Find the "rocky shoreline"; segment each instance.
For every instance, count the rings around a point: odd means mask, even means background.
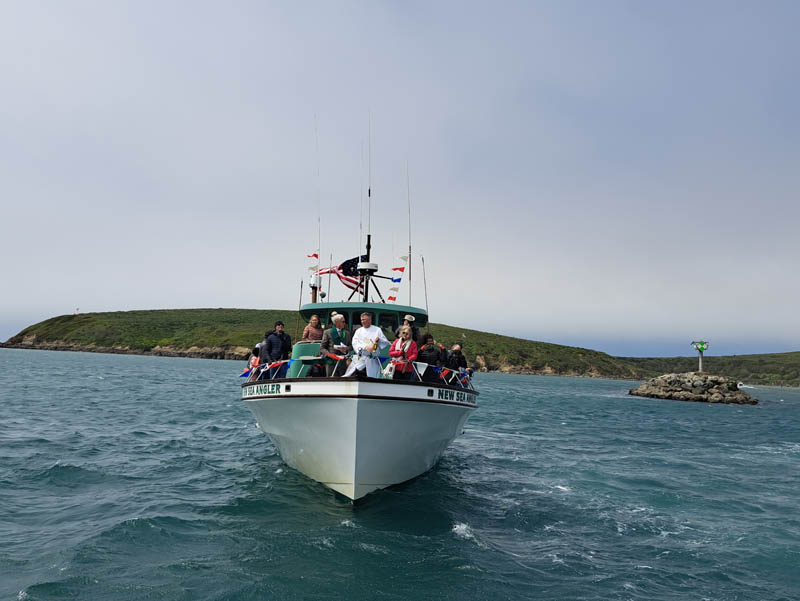
[[[630,395],[652,398],[667,399],[683,401],[717,403],[740,404],[755,404],[759,402],[747,393],[738,389],[737,382],[729,378],[697,372],[667,374],[653,378],[636,388],[629,391]]]
[[[45,350],[100,353],[196,358],[226,360],[247,360],[250,354],[250,349],[245,347],[193,347],[186,349],[163,346],[157,346],[152,349],[146,350],[120,346],[114,346],[80,345],[57,341],[44,342],[46,343],[14,342],[0,342],[0,348],[5,348],[29,350]],[[487,373],[501,373],[523,375],[539,375],[590,378],[602,378],[621,379],[601,374],[595,371],[590,371],[583,373],[570,370],[564,372],[560,372],[546,365],[541,369],[530,369],[522,368],[512,365],[502,365],[490,370],[482,356],[477,355],[474,364],[475,371]],[[624,379],[636,379],[632,376]]]
[[[60,342],[54,342],[34,344],[0,342],[0,348],[5,348],[31,350],[45,350],[83,352],[159,356],[232,360],[246,360],[250,353],[250,349],[243,347],[193,347],[185,349],[157,346],[151,349],[147,350],[118,346],[109,347],[92,345],[78,345]]]

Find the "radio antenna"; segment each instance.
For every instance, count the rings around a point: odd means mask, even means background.
[[[361,142],[360,165],[360,181],[359,198],[360,202],[359,225],[359,240],[357,250],[357,256],[360,256],[362,251],[364,239],[363,225],[364,209],[363,183],[364,153],[364,149],[363,138]]]
[[[422,266],[423,272],[424,287],[425,297],[425,308],[428,315],[428,324],[427,329],[430,330],[430,324],[428,304],[427,286],[425,265],[424,256],[421,255]]]
[[[321,209],[320,186],[320,168],[319,145],[317,116],[316,112],[314,116],[315,136],[316,170],[316,197],[318,213],[318,236],[317,259],[318,264],[320,263],[321,251]],[[318,280],[314,280],[318,287]]]
[[[369,136],[368,141],[368,197],[368,224],[367,233],[371,235],[371,113],[369,113],[369,117],[368,132]]]
[[[408,303],[411,307],[411,285],[412,257],[411,234],[411,210],[409,166],[407,160],[407,189],[408,211],[408,289]]]

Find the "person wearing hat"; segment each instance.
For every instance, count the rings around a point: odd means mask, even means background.
[[[269,363],[273,363],[288,359],[291,351],[291,339],[289,335],[284,332],[284,323],[279,320],[275,322],[275,330],[268,336],[263,350],[267,357],[261,356],[262,361]],[[270,378],[281,378],[285,377],[289,365],[285,363],[270,370]]]
[[[411,340],[418,344],[420,343],[420,333],[418,328],[414,325],[415,317],[409,314],[404,316],[403,324],[395,330],[395,337],[399,339],[401,331],[405,327],[411,328]]]
[[[331,316],[332,322],[332,327],[324,331],[320,348],[320,351],[323,357],[329,353],[339,356],[343,356],[352,350],[352,336],[346,325],[344,315],[336,313]],[[342,375],[345,371],[344,360],[339,360],[332,364],[326,364],[326,373],[327,377],[332,377],[337,374]]]

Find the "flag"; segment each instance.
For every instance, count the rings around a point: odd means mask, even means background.
[[[396,267],[391,269],[393,270],[391,271],[398,271],[402,273],[405,269],[405,267]]]
[[[314,258],[319,259],[318,253],[314,253],[310,255],[307,255],[308,258]]]
[[[395,287],[390,288],[390,291],[397,292],[399,291],[399,287],[395,286]]]
[[[398,277],[400,278],[392,278],[392,282],[395,283],[400,283],[402,279],[402,277]]]
[[[318,270],[319,266],[320,265],[316,265],[308,267],[309,270],[314,271]]]
[[[341,265],[321,269],[314,272],[314,275],[324,275],[330,273],[335,274],[343,285],[352,290],[358,289],[359,293],[363,293],[364,289],[359,277],[357,269],[357,264],[362,261],[366,261],[366,254],[360,257],[356,257],[346,260]]]
[[[389,301],[395,301],[398,299],[394,296],[388,296],[387,299]]]
[[[400,256],[399,258],[405,262],[408,262],[408,256]]]

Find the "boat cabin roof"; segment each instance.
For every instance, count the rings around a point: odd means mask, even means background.
[[[300,312],[303,319],[307,321],[315,314],[319,316],[323,327],[329,327],[331,315],[334,311],[344,315],[348,326],[359,325],[361,312],[369,312],[373,314],[373,323],[379,327],[394,330],[401,324],[405,315],[411,315],[415,317],[414,326],[423,327],[428,324],[428,315],[424,309],[396,304],[355,302],[323,302],[305,304],[300,307]]]

